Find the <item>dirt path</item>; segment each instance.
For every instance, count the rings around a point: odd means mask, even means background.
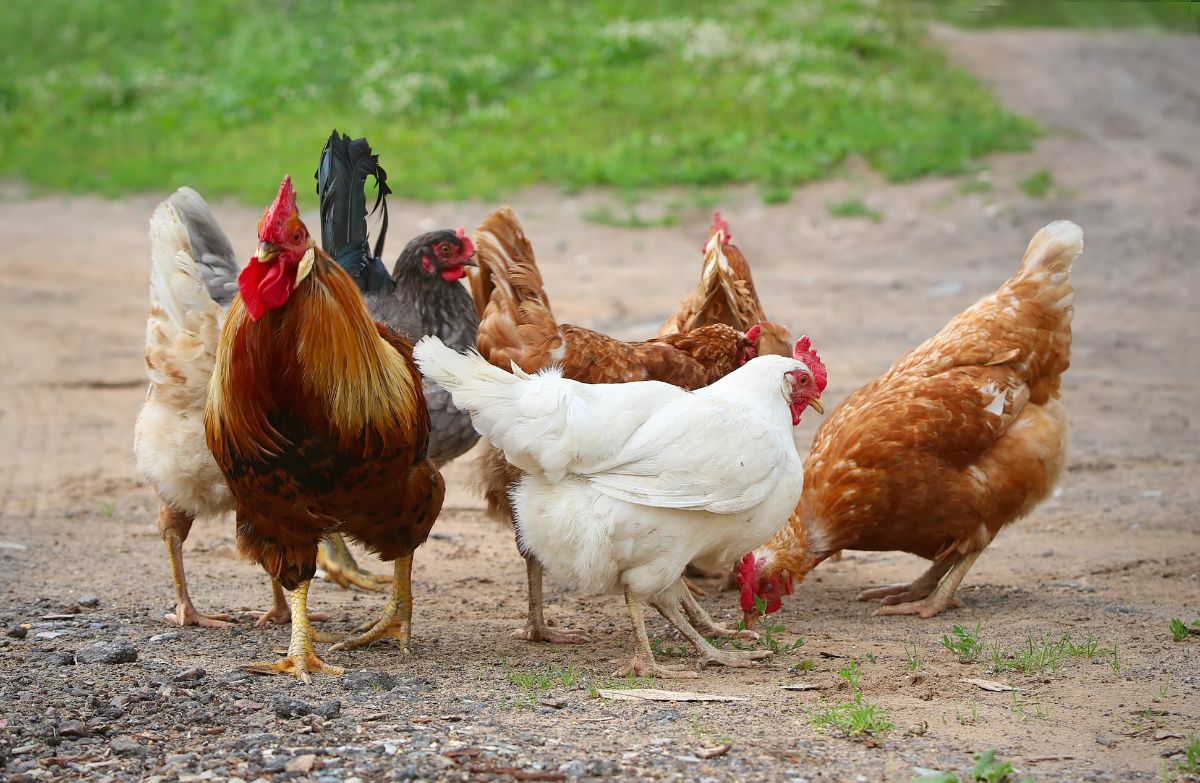
[[[336,662],[369,672],[305,687],[287,680],[250,678],[236,667],[286,644],[285,629],[257,630],[244,620],[231,633],[169,628],[158,619],[173,603],[150,491],[136,485],[130,452],[132,424],[145,388],[140,349],[146,304],[146,219],[159,196],[121,200],[10,197],[0,205],[0,594],[0,625],[34,624],[26,639],[0,638],[0,768],[9,779],[246,779],[291,769],[294,780],[488,779],[505,767],[565,774],[698,780],[910,780],[919,768],[966,770],[972,754],[992,747],[1038,780],[1157,780],[1189,735],[1200,733],[1200,638],[1172,643],[1167,623],[1200,610],[1200,451],[1195,410],[1200,397],[1200,262],[1200,86],[1200,38],[1034,32],[973,34],[938,31],[954,59],[982,76],[1009,106],[1037,118],[1048,130],[1034,152],[988,160],[989,193],[962,193],[962,179],[889,186],[866,173],[803,189],[790,204],[765,207],[748,192],[732,192],[724,208],[774,316],[813,336],[831,372],[827,399],[835,402],[1011,274],[1031,233],[1054,218],[1071,218],[1086,231],[1086,251],[1074,274],[1078,296],[1073,362],[1064,387],[1073,427],[1070,467],[1055,498],[999,538],[967,578],[964,609],[937,619],[876,618],[852,597],[860,586],[908,579],[923,565],[907,555],[855,553],[814,573],[780,615],[786,644],[802,634],[805,644],[749,671],[706,670],[695,688],[751,701],[710,704],[639,704],[591,698],[629,641],[620,603],[550,585],[550,611],[559,621],[592,631],[594,642],[577,648],[536,646],[508,638],[524,617],[524,572],[508,531],[488,521],[469,486],[474,466],[465,458],[447,469],[450,496],[434,538],[418,554],[415,656],[403,661],[390,646],[337,655]],[[565,319],[631,336],[647,334],[694,282],[707,216],[697,210],[678,228],[629,232],[597,227],[581,217],[596,198],[534,191],[512,200],[537,248],[556,311]],[[194,595],[202,609],[262,607],[270,597],[262,573],[235,556],[230,520],[199,522],[186,548]],[[836,673],[852,659],[860,662],[864,699],[887,709],[897,728],[875,744],[815,732],[808,715],[825,701],[848,701]],[[1108,651],[1027,674],[989,674],[993,643],[1008,652],[1063,631]],[[492,205],[400,205],[393,212],[394,237],[433,225],[474,225]],[[344,630],[378,611],[383,600],[321,583],[313,604],[334,614],[328,626]],[[93,641],[129,641],[139,653],[136,663],[72,665],[70,653]],[[981,630],[986,649],[978,663],[960,664],[938,641],[956,623]],[[218,213],[242,255],[248,255],[258,210],[224,204]],[[824,204],[859,193],[885,216],[880,223],[831,219]],[[1030,200],[1015,184],[1041,167],[1052,170],[1055,184],[1046,200]],[[286,696],[325,706],[326,717],[284,718]],[[1017,693],[989,693],[961,680],[970,676],[1013,683]],[[88,594],[100,601],[71,620],[49,620]],[[718,616],[733,617],[736,600],[729,593],[707,599]],[[701,760],[695,751],[727,740],[734,748],[722,758]],[[658,622],[651,631],[669,649],[682,644]],[[780,689],[800,679],[822,687],[808,693]],[[804,660],[815,667],[802,675],[788,669]]]

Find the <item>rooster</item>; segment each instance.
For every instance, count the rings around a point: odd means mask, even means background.
[[[696,392],[656,381],[590,385],[567,379],[557,366],[532,375],[516,367],[508,373],[476,354],[461,355],[432,338],[424,338],[413,351],[421,370],[453,393],[455,405],[470,412],[474,424],[524,475],[511,494],[521,548],[579,587],[598,592],[623,593],[634,626],[634,654],[615,676],[695,677],[695,672],[670,669],[655,663],[644,624],[642,603],[653,605],[696,649],[704,662],[743,667],[770,651],[718,651],[704,636],[757,639],[753,632],[729,630],[714,623],[682,584],[683,569],[690,562],[724,565],[766,540],[794,506],[802,488],[801,463],[792,431],[807,407],[821,408],[820,391],[824,369],[816,355],[797,345],[796,358],[767,356],[757,358]]]
[[[411,638],[411,572],[413,552],[427,538],[444,499],[444,482],[428,458],[429,419],[410,343],[373,319],[351,277],[313,241],[298,214],[292,181],[288,176],[259,223],[257,253],[239,275],[239,296],[232,302],[218,348],[205,415],[206,439],[236,501],[238,549],[257,562],[291,592],[292,631],[287,657],[278,662],[250,665],[251,671],[294,674],[307,683],[312,673],[341,674],[343,670],[318,658],[306,612],[308,587],[315,572],[318,541],[329,532],[345,532],[395,565],[392,592],[380,620],[363,634],[335,645],[333,649],[359,647],[389,635],[396,637],[407,655]],[[348,184],[338,180],[321,197],[347,198]]]
[[[935,336],[899,359],[887,373],[848,396],[819,428],[805,466],[803,495],[786,527],[738,567],[743,609],[752,620],[756,594],[774,612],[793,584],[834,552],[844,549],[909,552],[933,561],[932,566],[912,583],[864,591],[859,600],[884,599],[877,615],[916,614],[928,619],[951,606],[962,606],[954,593],[969,569],[1002,528],[1027,514],[1051,492],[1066,462],[1067,422],[1060,394],[1061,377],[1069,364],[1074,295],[1069,276],[1071,264],[1082,251],[1082,232],[1074,223],[1059,220],[1035,234],[1014,277],[955,318]]]
[[[471,295],[459,281],[473,262],[474,248],[462,229],[457,232],[445,229],[421,234],[406,244],[389,275],[381,259],[388,226],[386,173],[365,138],[351,139],[335,130],[325,145],[316,175],[318,194],[325,193],[321,216],[323,248],[352,278],[362,292],[372,317],[412,342],[427,334],[435,334],[459,350],[474,347],[477,318]],[[448,394],[432,382],[422,381],[431,421],[428,456],[439,469],[471,448],[479,438],[466,414],[455,410]],[[371,591],[391,578],[374,575],[361,569],[341,538],[334,534],[321,542],[319,565],[327,578],[343,586],[354,585]],[[368,175],[376,181],[377,195],[372,211],[382,214],[373,248],[369,245],[365,185]],[[345,186],[345,198],[333,191]]]
[[[627,343],[582,327],[559,324],[550,308],[531,245],[512,211],[505,206],[489,215],[475,233],[478,267],[472,276],[472,292],[481,315],[476,345],[481,355],[498,368],[508,369],[514,365],[529,373],[554,365],[561,367],[565,378],[588,383],[617,383],[646,380],[659,380],[687,389],[701,388],[719,379],[757,355],[758,326],[743,333],[722,323],[642,342]],[[526,626],[512,634],[515,638],[556,643],[582,643],[589,638],[580,630],[555,628],[544,618],[541,563],[523,549],[526,558],[529,608]],[[501,450],[492,447],[481,458],[481,476],[490,515],[513,525],[510,491],[521,478],[521,471],[506,461]]]
[[[769,321],[758,297],[747,260],[732,240],[728,224],[718,212],[714,216],[709,239],[705,245],[700,279],[695,290],[683,299],[677,312],[668,318],[658,330],[660,336],[685,332],[707,325],[720,323],[745,331],[756,325],[760,325],[761,333],[757,342],[759,353],[789,356],[792,350],[792,338],[786,326]]]

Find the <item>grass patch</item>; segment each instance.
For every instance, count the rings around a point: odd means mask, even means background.
[[[207,195],[231,194],[258,205],[270,200],[283,173],[295,175],[305,209],[316,204],[310,174],[331,127],[371,138],[398,196],[424,199],[490,197],[532,183],[629,188],[756,183],[774,200],[786,188],[829,175],[850,155],[860,155],[891,181],[967,171],[971,161],[994,151],[1027,149],[1036,126],[1002,108],[979,82],[956,68],[925,38],[926,11],[901,3],[831,0],[804,3],[699,1],[683,6],[666,0],[524,3],[508,0],[466,0],[449,13],[441,4],[348,0],[341,3],[141,0],[13,0],[0,6],[0,174],[35,186],[112,195],[191,184]]]
[[[1176,762],[1176,771],[1183,772],[1192,775],[1200,775],[1200,736],[1192,738],[1184,750],[1185,756],[1184,760]]]
[[[1046,169],[1040,169],[1019,182],[1019,188],[1028,196],[1032,198],[1039,199],[1045,198],[1049,192],[1053,184],[1053,177],[1050,171]]]
[[[855,197],[838,202],[829,202],[826,206],[830,214],[836,217],[851,218],[866,218],[879,223],[883,216],[880,212],[870,207],[860,198]]]
[[[1090,633],[1082,643],[1075,643],[1069,632],[1065,632],[1056,640],[1050,632],[1041,638],[1028,637],[1023,647],[1007,653],[1002,651],[999,644],[992,645],[992,672],[999,673],[1009,671],[1028,674],[1046,671],[1057,672],[1066,660],[1073,658],[1091,659],[1098,656],[1108,659],[1115,672],[1119,672],[1119,664],[1115,648],[1101,648],[1098,641]]]
[[[928,4],[932,11],[946,21],[969,27],[1066,27],[1088,29],[1125,28],[1200,32],[1200,11],[1194,1],[1184,0],[988,0],[937,0]]]
[[[865,702],[859,684],[861,676],[858,662],[853,662],[839,671],[839,676],[848,683],[853,693],[853,701],[846,703],[826,704],[809,714],[810,722],[816,729],[835,730],[847,737],[855,737],[863,735],[881,736],[895,728],[887,711],[877,706]]]
[[[960,662],[967,663],[972,662],[978,659],[984,648],[983,644],[980,640],[981,624],[977,624],[976,628],[972,631],[966,629],[960,625],[954,624],[949,635],[943,635],[941,643],[944,648],[958,655]]]
[[[914,779],[913,783],[1010,783],[1014,770],[1013,765],[1009,762],[997,758],[995,750],[991,749],[974,757],[975,763],[968,778],[961,778],[955,773],[946,771],[929,774]],[[1024,776],[1019,783],[1032,783],[1032,778]]]
[[[546,695],[557,688],[570,689],[580,682],[580,678],[575,669],[574,664],[568,664],[565,668],[552,665],[537,669],[512,667],[505,659],[503,663],[506,677],[511,684],[525,691],[524,698],[513,706],[536,707]]]

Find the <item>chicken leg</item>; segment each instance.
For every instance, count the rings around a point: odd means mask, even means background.
[[[962,601],[953,595],[965,575],[982,552],[974,552],[954,558],[948,572],[926,596],[919,600],[890,603],[886,598],[883,606],[879,607],[874,614],[879,616],[918,614],[922,619],[929,619],[949,607],[963,607]]]
[[[589,642],[590,638],[584,631],[577,629],[557,629],[552,627],[552,622],[545,619],[544,614],[543,583],[543,565],[532,555],[525,555],[527,570],[528,596],[528,617],[525,627],[512,632],[510,637],[533,641],[538,641],[559,644],[576,644]]]
[[[643,606],[633,595],[627,584],[624,588],[624,595],[633,625],[634,635],[634,653],[627,663],[614,672],[613,676],[620,677],[631,675],[642,677],[652,676],[667,679],[681,679],[698,678],[698,673],[688,669],[664,667],[654,660],[645,625]]]
[[[212,628],[228,627],[232,618],[227,614],[203,614],[197,611],[190,598],[183,563],[182,543],[187,537],[194,520],[193,515],[165,501],[160,500],[160,508],[157,522],[159,533],[166,545],[173,578],[176,597],[176,607],[174,612],[164,615],[164,620],[182,627],[193,625]]]
[[[862,601],[882,599],[885,605],[918,601],[925,598],[932,593],[944,576],[963,556],[957,552],[952,550],[935,560],[923,574],[909,583],[902,583],[864,590],[858,594],[857,600]]]
[[[251,612],[256,621],[256,627],[264,627],[270,624],[284,624],[290,622],[292,615],[284,589],[278,580],[272,579],[273,608],[264,612]],[[309,612],[306,618],[311,622],[321,622],[327,620],[329,616],[326,612]]]
[[[354,649],[367,646],[384,637],[398,638],[403,655],[410,655],[412,606],[411,575],[413,557],[411,553],[394,561],[394,574],[391,593],[380,618],[366,632],[334,644],[330,650]]]
[[[717,623],[713,619],[699,603],[690,591],[681,591],[683,607],[692,626],[704,636],[731,639],[736,639],[756,641],[760,638],[756,632],[746,629],[738,630],[730,629]]]
[[[244,667],[247,671],[266,674],[293,674],[306,683],[311,683],[311,673],[322,673],[336,676],[345,673],[343,668],[326,664],[315,652],[313,645],[313,633],[307,615],[307,595],[311,580],[306,580],[291,592],[291,615],[292,627],[287,657],[275,663],[261,662],[252,663]]]
[[[702,664],[714,663],[732,667],[749,667],[753,661],[769,657],[773,653],[769,650],[735,651],[717,649],[696,629],[680,610],[680,595],[686,601],[694,599],[686,589],[678,590],[679,596],[652,604],[687,640],[701,656]],[[699,609],[702,624],[724,638],[738,638],[757,639],[758,635],[753,632],[733,632],[717,625],[697,603],[692,611]]]
[[[329,535],[320,542],[317,554],[317,565],[324,573],[326,578],[344,588],[356,587],[371,592],[379,592],[384,589],[380,585],[392,582],[391,577],[371,573],[364,570],[359,566],[341,534],[334,533]]]

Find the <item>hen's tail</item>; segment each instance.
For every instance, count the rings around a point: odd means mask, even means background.
[[[166,200],[173,207],[186,226],[192,256],[198,266],[209,294],[221,307],[226,309],[238,291],[237,280],[240,269],[231,243],[204,199],[192,188],[184,186]]]
[[[387,176],[366,138],[353,139],[334,130],[324,148],[316,175],[322,227],[322,247],[355,281],[364,293],[393,290],[394,284],[381,258],[388,225],[386,197],[391,191],[386,182]],[[371,212],[380,212],[381,216],[374,249],[368,243],[366,180],[369,175],[375,178],[378,193]]]
[[[544,340],[558,329],[536,262],[533,249],[511,209],[502,206],[487,217],[475,232],[476,259],[479,269],[472,279],[472,291],[480,317],[477,339],[477,349],[489,362],[505,367],[527,347]]]
[[[150,218],[149,235],[151,246],[150,307],[147,323],[145,357],[148,378],[165,393],[183,404],[195,403],[198,410],[203,408],[223,316],[223,309],[211,296],[189,235],[194,232],[172,198],[159,205]]]
[[[491,408],[497,403],[509,400],[512,387],[519,382],[531,377],[513,364],[512,373],[495,366],[475,351],[460,353],[445,345],[438,337],[430,335],[423,338],[415,344],[413,351],[414,360],[425,377],[434,381],[451,393],[454,403],[459,409],[477,412],[482,408]],[[492,433],[484,432],[485,436]]]
[[[1062,321],[1069,323],[1073,315],[1075,296],[1070,279],[1070,268],[1083,249],[1083,233],[1080,227],[1071,221],[1060,220],[1049,224],[1036,233],[1028,246],[1017,274],[1007,284],[1021,300],[1036,301],[1048,314],[1057,314]]]

